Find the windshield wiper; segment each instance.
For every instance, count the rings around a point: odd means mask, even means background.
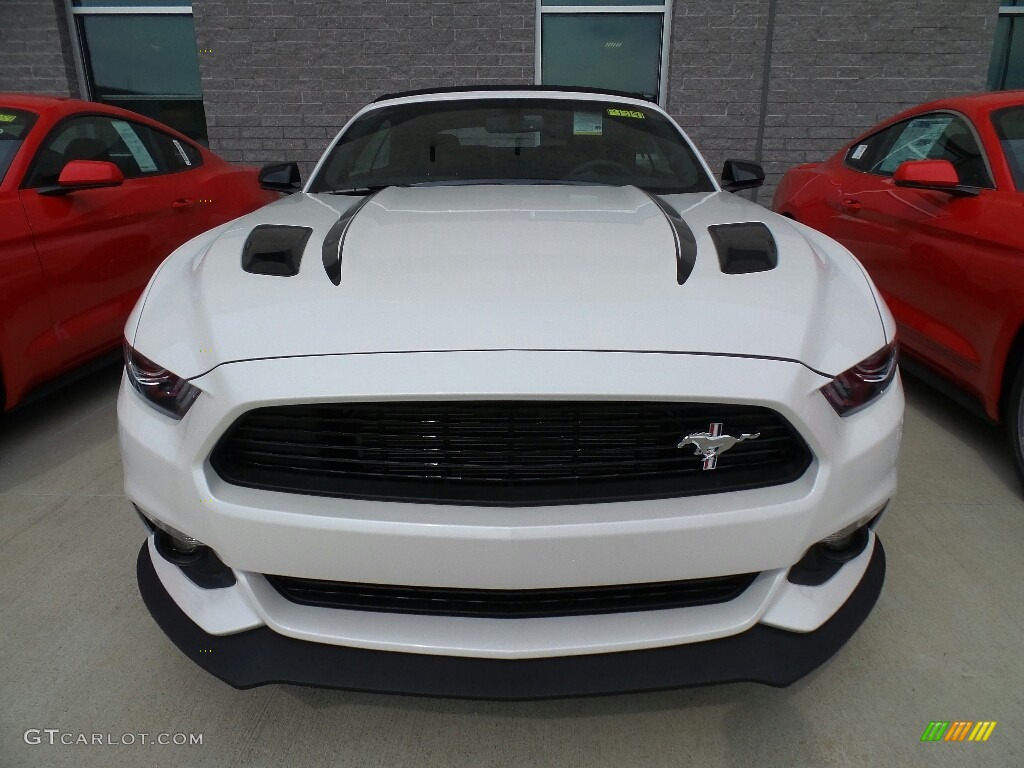
[[[451,186],[498,185],[555,185],[578,186],[623,186],[623,184],[604,181],[575,179],[527,178],[505,177],[507,178],[461,178],[428,180],[417,182],[386,184],[373,184],[364,186],[344,187],[330,190],[328,194],[365,196],[391,187],[408,188]]]
[[[339,188],[330,190],[329,194],[342,195],[366,195],[381,191],[390,187],[406,187],[410,185],[406,184],[377,184],[358,187]]]
[[[493,185],[497,186],[512,185],[558,185],[581,186],[622,186],[609,182],[587,180],[565,179],[505,177],[501,178],[462,178],[431,180],[407,184],[401,186],[416,187],[457,186]]]

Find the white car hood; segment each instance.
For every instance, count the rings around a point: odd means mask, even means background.
[[[716,193],[665,196],[693,232],[698,250],[695,267],[682,285],[678,284],[673,231],[665,215],[647,194],[633,187],[505,185],[388,188],[373,196],[353,217],[343,243],[340,284],[329,280],[322,259],[323,239],[342,214],[362,197],[299,193],[203,235],[180,248],[163,264],[129,322],[126,334],[139,351],[182,376],[194,378],[225,362],[272,357],[365,353],[472,350],[606,350],[737,355],[789,359],[834,376],[887,343],[884,311],[860,265],[844,249],[826,238],[733,195]],[[241,268],[241,251],[252,229],[260,223],[312,227],[297,276],[250,275]],[[708,225],[753,221],[766,223],[778,245],[778,267],[768,271],[737,275],[723,274]]]

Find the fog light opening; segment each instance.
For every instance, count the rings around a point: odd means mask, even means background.
[[[157,544],[161,546],[161,554],[167,556],[168,552],[177,556],[188,558],[188,562],[193,562],[192,555],[201,554],[205,546],[202,542],[157,519],[143,511],[137,506],[133,505],[148,527],[156,534]]]
[[[155,542],[157,550],[162,557],[172,563],[180,566],[197,564],[202,559],[208,548],[197,540],[191,537],[177,537],[164,530],[158,530],[155,535]]]
[[[826,559],[837,562],[845,562],[853,559],[861,554],[867,545],[869,533],[866,524],[856,530],[848,533],[840,532],[824,539],[819,544],[822,556]]]
[[[203,545],[197,540],[191,537],[187,537],[183,539],[179,539],[169,535],[168,540],[171,549],[180,554],[185,555],[189,555],[194,553]]]
[[[848,562],[861,555],[868,546],[871,531],[888,504],[886,504],[864,517],[817,542],[809,548],[799,562],[792,567],[787,576],[787,580],[793,584],[809,586],[820,586],[830,579]]]

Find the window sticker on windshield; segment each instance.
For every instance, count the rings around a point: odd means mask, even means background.
[[[12,114],[0,113],[0,123],[9,123],[14,122],[17,118],[17,116]]]
[[[585,112],[573,112],[573,131],[574,135],[580,135],[601,136],[603,133],[603,116],[601,113]]]
[[[861,144],[856,147],[851,154],[850,159],[854,160],[858,160],[862,158],[864,154],[868,147],[869,146],[865,144]]]
[[[182,159],[187,166],[191,167],[192,164],[190,160],[178,140],[172,138],[172,142],[177,150]]]
[[[623,117],[637,119],[645,119],[645,115],[642,111],[619,109],[607,109],[607,115],[614,117]]]
[[[122,139],[138,165],[141,172],[145,173],[158,171],[158,169],[152,157],[147,149],[131,126],[126,122],[118,120],[112,120],[112,125]]]

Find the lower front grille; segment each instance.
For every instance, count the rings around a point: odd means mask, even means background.
[[[752,573],[683,581],[606,586],[521,590],[498,590],[397,586],[328,581],[267,575],[268,582],[288,601],[308,606],[377,612],[485,618],[538,618],[671,609],[723,603],[734,599],[747,589],[757,575]]]
[[[777,412],[760,406],[705,403],[567,401],[405,401],[306,404],[259,408],[243,414],[219,441],[210,460],[219,477],[234,485],[299,494],[403,502],[513,506],[589,503],[677,497],[765,487],[795,481],[810,466],[811,452],[792,426]],[[732,443],[709,464],[687,437],[713,434]]]

